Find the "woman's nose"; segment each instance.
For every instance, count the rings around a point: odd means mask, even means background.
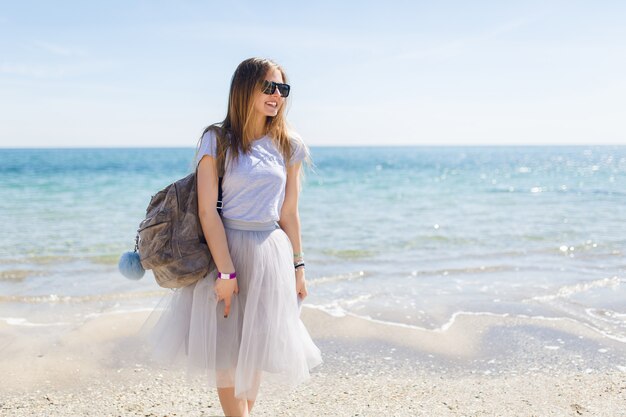
[[[278,87],[275,87],[275,90],[273,94],[272,94],[273,96],[276,95],[280,97],[282,97],[281,93],[280,92]]]

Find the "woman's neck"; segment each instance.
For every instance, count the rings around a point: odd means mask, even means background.
[[[259,115],[259,116],[255,121],[255,123],[251,131],[252,131],[252,140],[260,139],[261,138],[266,135],[266,120],[267,116],[263,115]]]

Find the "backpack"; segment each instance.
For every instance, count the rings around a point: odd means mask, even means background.
[[[194,172],[170,184],[152,196],[147,208],[145,218],[139,225],[135,241],[135,252],[138,252],[140,265],[135,268],[151,269],[159,286],[166,288],[178,288],[190,285],[202,278],[209,272],[212,259],[207,242],[202,229],[198,214],[197,183],[197,166]],[[222,207],[222,181],[224,173],[224,158],[220,158],[218,169],[219,176],[217,210],[221,216]],[[135,278],[128,275],[122,268],[122,260],[120,260],[120,271],[129,278]],[[217,147],[222,142],[218,140]]]

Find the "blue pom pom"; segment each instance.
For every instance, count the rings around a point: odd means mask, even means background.
[[[126,278],[134,280],[139,280],[144,276],[145,270],[142,266],[140,260],[140,255],[136,252],[125,252],[120,258],[118,266],[119,270]]]

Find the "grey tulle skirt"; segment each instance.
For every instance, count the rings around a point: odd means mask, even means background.
[[[224,301],[217,302],[214,287],[217,272],[214,266],[206,276],[193,285],[175,290],[165,296],[143,326],[147,332],[154,359],[169,365],[186,365],[188,375],[197,372],[204,372],[211,387],[234,387],[236,397],[243,399],[256,399],[260,384],[292,388],[310,378],[310,370],[322,363],[321,352],[314,343],[300,318],[301,300],[296,293],[292,246],[287,234],[274,223],[253,223],[223,219],[230,254],[236,270],[239,293],[232,296],[229,317],[224,317]]]

